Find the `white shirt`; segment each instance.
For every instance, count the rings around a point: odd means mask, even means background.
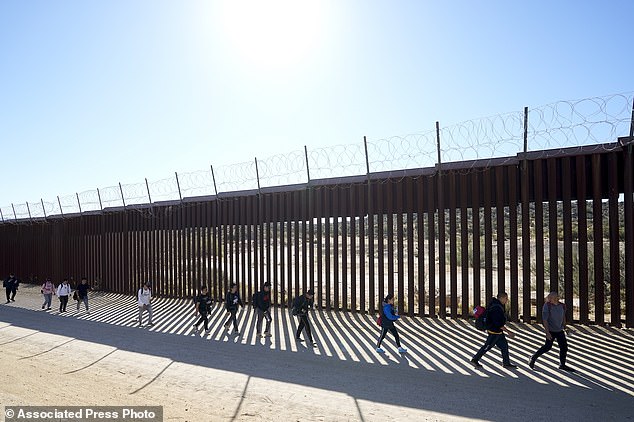
[[[71,293],[71,288],[69,284],[63,284],[63,283],[59,285],[57,289],[57,296],[69,296]]]
[[[138,294],[138,306],[149,305],[152,296],[151,295],[151,289],[148,288],[144,286],[143,288],[139,289]]]

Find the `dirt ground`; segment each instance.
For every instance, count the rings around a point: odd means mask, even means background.
[[[160,300],[155,303],[155,327],[138,328],[135,320],[136,310],[130,297],[98,293],[91,299],[91,314],[76,311],[72,303],[67,314],[41,310],[38,290],[26,286],[19,291],[16,304],[0,305],[0,405],[163,405],[166,421],[373,421],[544,420],[634,420],[634,335],[631,331],[579,326],[571,336],[570,364],[579,370],[574,375],[557,371],[555,350],[539,361],[539,371],[530,371],[525,362],[542,341],[539,327],[516,325],[517,338],[510,341],[512,359],[521,366],[517,371],[502,370],[498,351],[492,351],[483,358],[484,371],[475,372],[467,362],[483,340],[482,334],[465,322],[405,318],[399,325],[404,346],[410,350],[405,356],[397,354],[391,337],[386,341],[387,356],[377,355],[373,348],[378,329],[369,316],[314,312],[314,333],[319,346],[313,350],[291,341],[295,324],[285,310],[274,311],[273,337],[266,341],[255,338],[251,309],[240,313],[241,336],[227,335],[222,328],[225,314],[218,306],[211,315],[211,333],[201,337],[190,328],[194,318],[190,304],[180,301]]]

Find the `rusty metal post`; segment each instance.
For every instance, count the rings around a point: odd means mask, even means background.
[[[122,184],[119,182],[120,191],[122,200],[122,202],[125,210],[126,207],[124,195],[122,188]]]
[[[99,201],[100,206],[100,210],[103,211],[102,201],[101,198],[99,189],[97,187],[97,193]]]
[[[14,219],[17,220],[17,217],[13,203],[12,204],[11,203],[14,215]]]
[[[78,193],[76,193],[76,197],[78,202],[78,206],[80,214],[80,215],[83,214],[81,207],[80,199],[79,198]]]
[[[310,182],[311,178],[310,179],[309,163],[308,156],[307,147],[305,144],[304,148],[305,156],[306,167],[307,175],[307,181]]]
[[[28,204],[28,200],[26,203],[26,204],[29,217],[29,219],[32,223],[32,217],[30,212],[30,208]]]
[[[178,190],[180,202],[182,203],[182,195],[179,180],[177,172],[175,172],[175,176]]]
[[[149,203],[152,204],[151,196],[149,186],[147,179],[148,178],[145,178],[145,182],[148,195]]]
[[[59,196],[57,196],[58,204],[60,208],[60,213],[62,216],[62,217],[64,216],[62,207],[61,202]]]
[[[210,165],[212,177],[214,187],[214,191],[216,196],[218,195],[218,193],[215,176],[213,168],[213,165]]]
[[[44,216],[45,220],[47,218],[46,211],[44,205],[42,197],[41,199],[41,203]]]
[[[257,180],[258,194],[260,194],[260,182],[258,166],[257,157],[254,158],[255,163],[256,177]]]
[[[524,111],[524,131],[523,135],[524,141],[524,153],[528,153],[528,118],[529,108],[525,106]]]

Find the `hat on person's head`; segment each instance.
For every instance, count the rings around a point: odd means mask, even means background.
[[[312,289],[308,289],[310,290],[306,291],[306,294],[312,296],[314,295],[314,291]]]
[[[266,282],[262,285],[265,287],[270,287],[271,285],[271,283],[267,281],[268,282]]]
[[[149,287],[151,286],[151,282],[148,280],[149,281],[145,281],[144,285],[148,286]]]

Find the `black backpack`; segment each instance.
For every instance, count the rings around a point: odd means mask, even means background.
[[[484,308],[484,310],[475,320],[475,328],[481,331],[486,331],[487,327],[486,316],[487,318],[488,308]]]
[[[491,308],[495,306],[497,306],[501,307],[502,306],[496,303],[488,307],[484,308],[484,312],[483,312],[477,317],[475,321],[475,325],[476,329],[483,331],[485,331],[489,328],[489,324],[487,320],[488,313]]]
[[[297,316],[301,314],[301,305],[302,307],[301,298],[303,296],[298,296],[292,301],[291,312],[293,316]]]

